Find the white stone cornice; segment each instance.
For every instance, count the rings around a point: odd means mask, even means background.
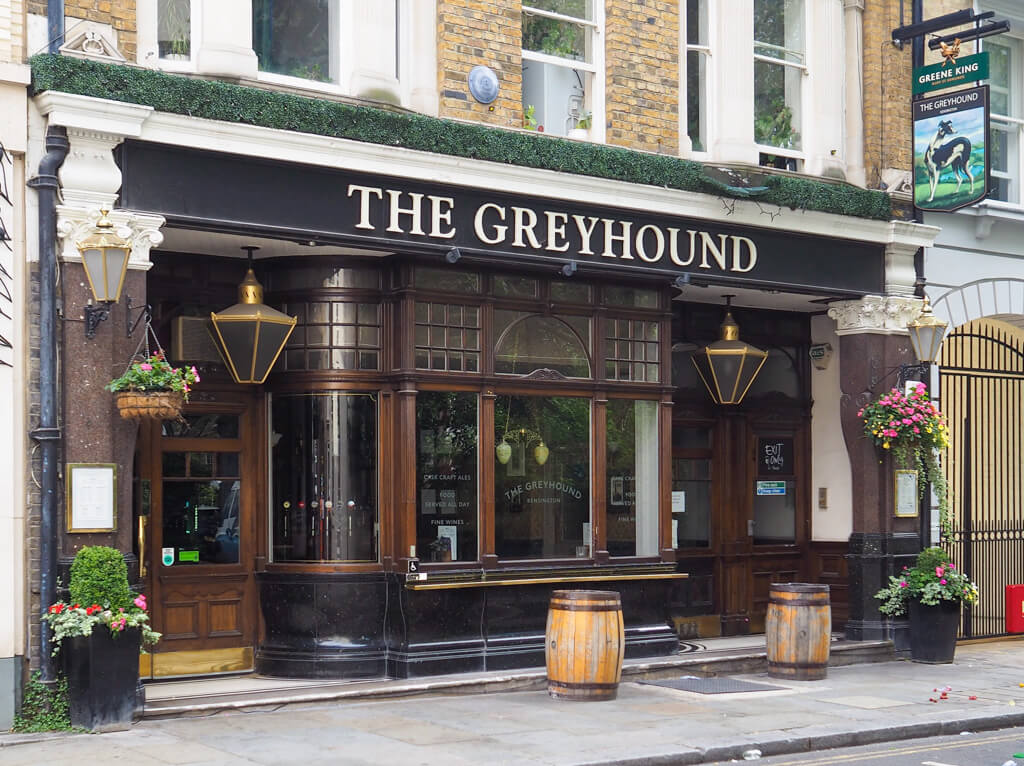
[[[153,266],[149,254],[152,247],[158,247],[165,238],[160,230],[166,220],[161,216],[139,213],[128,210],[111,210],[108,214],[109,220],[114,224],[116,233],[131,244],[131,253],[128,269],[147,270]],[[57,234],[61,244],[60,251],[61,260],[67,262],[81,262],[81,255],[76,244],[93,232],[101,214],[101,207],[92,207],[57,205]]]
[[[701,193],[447,155],[392,146],[153,111],[149,108],[64,93],[45,92],[35,98],[42,112],[51,116],[51,124],[69,124],[162,144],[314,166],[390,175],[400,166],[403,178],[535,196],[541,188],[545,197],[591,205],[713,221],[725,224],[890,245],[929,246],[940,229],[904,221],[880,221],[822,212],[784,208]]]
[[[836,333],[840,336],[844,335],[865,333],[884,334],[907,334],[907,324],[920,315],[923,304],[922,299],[902,296],[876,296],[870,295],[857,300],[843,301],[830,304],[827,315],[837,323]]]
[[[63,126],[115,137],[119,137],[119,141],[127,137],[139,137],[142,125],[155,110],[150,107],[85,96],[64,93],[57,91],[46,91],[33,99],[41,114],[47,117],[49,125]]]

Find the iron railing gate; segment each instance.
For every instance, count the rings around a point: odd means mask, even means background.
[[[970,322],[949,335],[943,345],[940,373],[941,406],[949,422],[951,444],[943,458],[953,519],[953,535],[943,543],[952,558],[979,586],[980,600],[973,608],[965,609],[961,629],[961,638],[995,637],[1006,633],[1004,585],[1024,582],[1024,445],[1024,334],[1011,325],[986,319]]]

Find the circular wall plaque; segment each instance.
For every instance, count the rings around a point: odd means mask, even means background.
[[[491,68],[484,66],[476,66],[470,72],[468,76],[469,89],[472,96],[480,103],[488,104],[494,101],[498,95],[499,85],[497,75]]]

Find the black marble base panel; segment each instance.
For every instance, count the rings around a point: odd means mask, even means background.
[[[625,626],[627,657],[665,656],[678,651],[678,637],[667,622],[671,580],[628,580],[593,583],[528,584],[413,590],[406,587],[404,574],[344,574],[262,573],[258,578],[266,634],[256,653],[256,669],[260,674],[298,678],[356,678],[379,677],[412,678],[442,674],[543,666],[546,620],[553,590],[576,589],[616,591],[620,594]]]

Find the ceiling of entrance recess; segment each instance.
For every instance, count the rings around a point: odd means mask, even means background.
[[[364,248],[302,243],[290,240],[166,227],[162,229],[165,239],[157,251],[195,253],[225,257],[246,258],[243,247],[254,246],[260,249],[253,254],[256,260],[295,256],[330,255],[352,255],[382,257],[389,256],[391,252]],[[764,289],[690,283],[680,288],[674,300],[725,305],[725,295],[734,295],[733,306],[811,313],[825,312],[829,300],[840,300],[838,296],[804,294]],[[581,264],[581,275],[585,271]]]

